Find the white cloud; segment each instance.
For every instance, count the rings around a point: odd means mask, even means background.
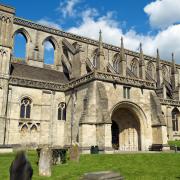
[[[41,19],[37,21],[37,23],[48,26],[53,28],[60,29],[61,29],[60,25],[52,21],[50,21],[45,19]]]
[[[67,30],[69,32],[80,35],[88,37],[97,40],[99,35],[99,31],[101,28],[102,32],[103,41],[112,44],[119,46],[120,46],[120,39],[123,35],[124,39],[125,48],[136,51],[139,49],[139,45],[141,41],[143,43],[143,47],[144,53],[148,54],[149,55],[156,56],[156,49],[159,48],[161,57],[165,59],[171,59],[171,53],[174,52],[176,57],[176,62],[177,60],[179,64],[180,62],[180,25],[173,25],[166,29],[160,31],[155,35],[154,36],[138,34],[135,30],[131,29],[126,32],[123,32],[122,28],[117,25],[119,25],[113,18],[109,13],[106,15],[95,19],[89,9],[88,8],[88,12],[83,12],[87,16],[83,16],[82,23],[77,27],[72,27]]]
[[[52,51],[53,49],[53,45],[48,41],[47,40],[44,44],[45,49],[48,51]]]
[[[179,23],[180,21],[180,0],[155,0],[157,1],[152,2],[146,6],[145,5],[144,11],[148,14],[149,18],[150,25],[155,28],[166,28],[170,25],[174,24],[175,23]]]
[[[122,35],[124,38],[124,44],[125,48],[135,51],[138,51],[140,42],[142,42],[143,46],[144,53],[148,55],[156,56],[156,49],[159,48],[161,58],[166,59],[171,59],[171,53],[174,52],[176,60],[180,65],[180,25],[176,24],[177,25],[172,25],[165,29],[161,29],[156,35],[145,35],[137,33],[134,29],[130,29],[125,32],[123,30],[123,24],[115,20],[113,16],[113,12],[107,12],[107,14],[101,17],[100,14],[95,8],[89,8],[81,12],[81,18],[82,16],[81,22],[79,25],[72,27],[66,30],[66,31],[98,40],[99,32],[100,28],[102,31],[103,41],[115,45],[120,46],[120,39]],[[47,25],[50,25],[51,27],[60,28],[60,26],[53,22],[45,20],[47,19],[42,19],[37,22]],[[51,44],[49,44],[44,47],[50,51],[52,48]],[[164,2],[169,0],[163,0]]]
[[[67,0],[61,3],[60,4],[60,5],[57,9],[58,11],[62,13],[63,17],[70,16],[71,16],[75,15],[76,11],[75,6],[79,3],[80,3],[81,0]]]

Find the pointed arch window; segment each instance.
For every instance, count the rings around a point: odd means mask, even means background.
[[[98,49],[95,49],[93,53],[93,60],[92,58],[93,61],[92,62],[94,67],[98,66],[97,65],[97,57]]]
[[[119,54],[117,54],[114,56],[113,67],[114,69],[118,74],[119,70],[119,64],[120,66],[119,62],[120,64],[120,59]]]
[[[21,100],[20,111],[20,118],[30,118],[31,110],[31,105],[32,103],[30,99],[28,98],[24,98]]]
[[[178,126],[178,117],[177,117],[179,113],[179,110],[176,108],[175,107],[172,111],[172,125],[173,131],[178,131],[179,127]]]
[[[61,102],[60,104],[59,102],[58,109],[58,120],[66,120],[66,103],[65,102]]]
[[[147,70],[148,74],[153,78],[151,79],[154,79],[155,69],[155,68],[152,62],[151,62],[150,63],[149,62],[147,66]]]
[[[169,80],[169,76],[167,67],[164,65],[162,67],[162,74],[164,79]]]
[[[44,63],[46,64],[53,65],[55,61],[55,55],[56,47],[55,42],[52,37],[48,37],[43,41],[44,55]]]
[[[24,61],[26,59],[27,55],[27,45],[28,41],[26,36],[25,36],[23,32],[19,31],[17,31],[14,35],[14,42],[13,51],[13,55],[16,59],[14,60],[19,61]]]
[[[138,71],[139,73],[138,64],[138,60],[137,59],[133,59],[131,63],[131,70],[134,74],[134,75],[138,77]]]

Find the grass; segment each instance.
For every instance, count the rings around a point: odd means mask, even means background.
[[[49,179],[58,180],[78,180],[84,173],[96,171],[112,170],[118,172],[124,176],[126,180],[161,180],[180,179],[180,153],[158,153],[140,154],[142,153],[136,154],[117,154],[109,155],[111,154],[89,155],[81,155],[79,163],[71,162],[66,163],[68,164],[53,166],[52,171],[52,177],[48,178],[38,176],[38,168],[36,164],[37,158],[35,152],[28,152],[28,158],[32,165],[34,170],[33,179],[36,180],[51,180]],[[11,162],[16,154],[11,154],[0,154],[0,180],[4,180],[9,179],[9,169]]]

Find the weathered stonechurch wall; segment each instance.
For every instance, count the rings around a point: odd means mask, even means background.
[[[65,101],[64,93],[28,88],[23,87],[11,86],[9,91],[8,108],[8,118],[7,125],[6,140],[6,144],[34,144],[38,145],[45,144],[51,144],[60,146],[64,146],[64,127],[65,121],[58,120],[58,104]],[[24,119],[25,118],[20,118],[20,114],[21,110],[20,111],[21,103],[22,99],[27,97],[32,100],[31,107],[30,118]]]

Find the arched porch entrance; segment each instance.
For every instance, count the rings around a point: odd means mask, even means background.
[[[126,151],[137,151],[142,149],[141,146],[141,127],[140,120],[137,113],[136,112],[132,107],[125,103],[123,104],[121,104],[114,108],[114,109],[111,116],[112,124],[111,128],[112,138],[112,147],[117,150]]]

